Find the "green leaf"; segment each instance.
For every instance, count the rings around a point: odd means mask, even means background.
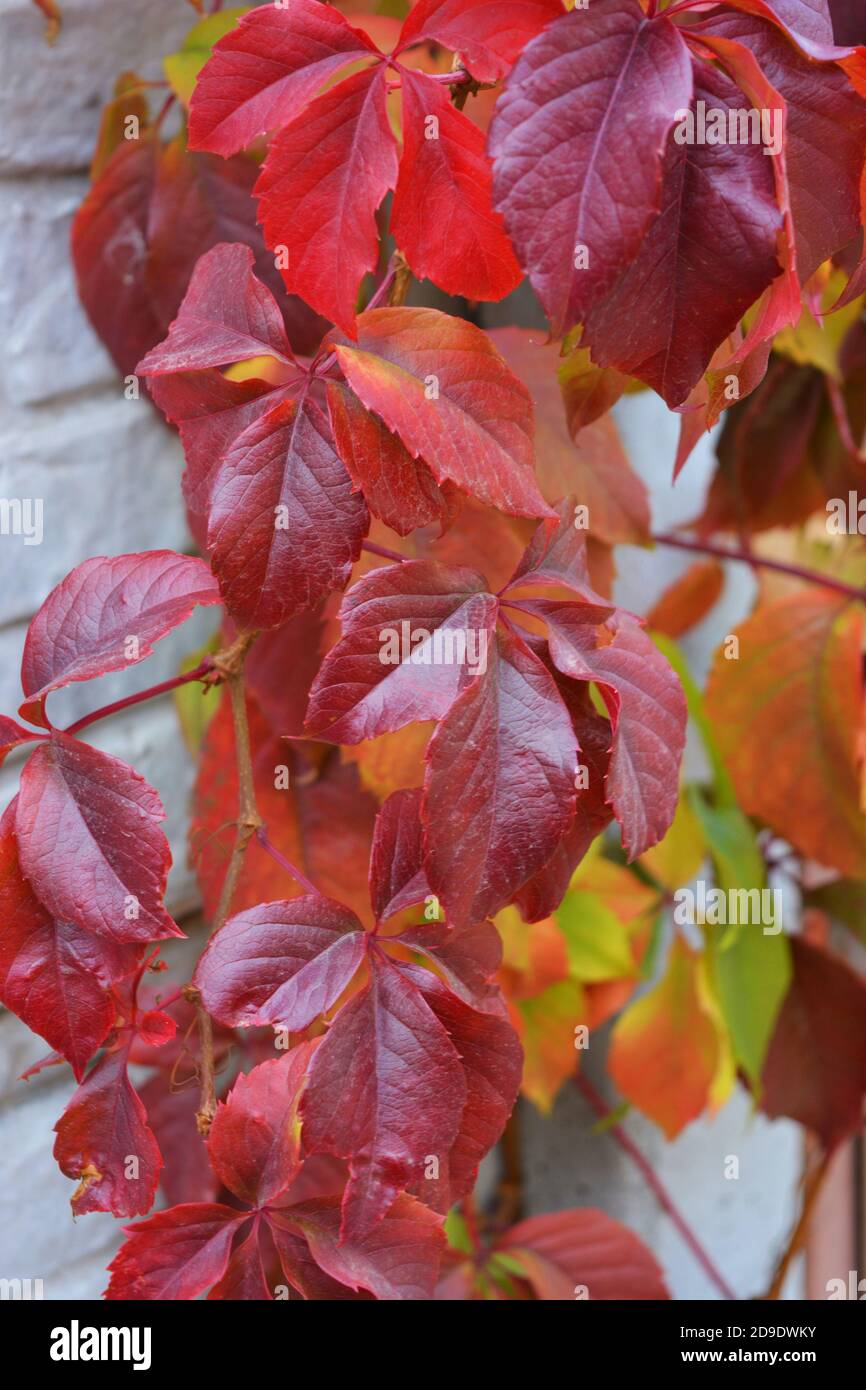
[[[197,680],[175,688],[173,693],[175,706],[185,741],[192,754],[197,756],[210,722],[220,704],[221,692],[218,688],[203,689]],[[217,651],[219,646],[218,633],[204,646],[191,654],[183,661],[178,674],[184,674],[200,665],[204,658]]]
[[[581,982],[592,983],[632,976],[637,972],[630,947],[628,930],[597,894],[573,889],[567,892],[561,905],[554,915],[566,941],[571,976]]]
[[[446,1215],[444,1223],[444,1230],[447,1241],[450,1247],[463,1253],[472,1254],[474,1249],[465,1219],[459,1207],[452,1207]]]
[[[718,886],[724,890],[735,888],[762,888],[765,883],[765,864],[758,845],[755,830],[749,818],[735,805],[710,806],[697,788],[691,788],[690,797],[693,808],[702,826],[710,854],[714,862]]]
[[[715,938],[712,927],[707,929],[707,945],[722,1012],[730,1034],[736,1060],[748,1076],[754,1093],[758,1093],[764,1060],[780,1009],[790,985],[792,974],[790,944],[785,934],[765,935],[760,925],[748,924],[740,928],[734,938],[725,944]]]
[[[209,59],[214,44],[234,27],[240,16],[246,13],[249,7],[245,6],[215,13],[204,18],[189,31],[179,51],[164,58],[163,64],[166,77],[172,89],[184,106],[188,106],[199,73]]]

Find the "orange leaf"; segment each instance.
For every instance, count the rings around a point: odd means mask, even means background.
[[[848,599],[815,588],[782,599],[760,609],[738,629],[739,660],[727,660],[720,651],[710,677],[706,702],[720,751],[730,773],[742,810],[764,821],[806,855],[855,878],[866,878],[866,827],[860,803],[857,749],[863,706],[863,614]]]
[[[724,570],[717,560],[711,559],[693,564],[665,591],[647,616],[648,627],[676,639],[700,622],[715,604],[720,596],[724,585]]]
[[[700,956],[678,938],[673,945],[664,978],[648,993],[640,997],[620,1018],[613,1029],[609,1059],[609,1073],[623,1095],[661,1127],[668,1139],[672,1139],[707,1106],[719,1059],[719,1045],[714,1023],[702,1005],[698,975]]]

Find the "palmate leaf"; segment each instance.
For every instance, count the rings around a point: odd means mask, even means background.
[[[195,535],[208,550],[227,608],[240,627],[276,628],[346,583],[369,524],[365,491],[374,510],[403,534],[437,517],[444,528],[456,514],[456,487],[519,515],[542,516],[551,514],[533,479],[532,408],[526,391],[479,328],[429,309],[374,310],[359,317],[358,347],[334,344],[353,393],[335,381],[327,381],[327,415],[322,385],[293,359],[276,301],[253,273],[249,248],[225,244],[203,256],[167,338],[140,362],[158,404],[181,432],[187,459],[184,490]],[[271,379],[233,380],[215,369],[252,356],[272,359]]]
[[[318,895],[262,905],[230,918],[204,954],[194,978],[207,1008],[221,1022],[236,1025],[275,1025],[298,1032],[343,1000],[311,1061],[302,1110],[305,1152],[346,1160],[350,1176],[343,1198],[342,1237],[350,1241],[367,1239],[406,1188],[442,1212],[472,1186],[480,1159],[498,1138],[516,1097],[521,1071],[521,1049],[490,980],[499,963],[499,942],[489,922],[462,934],[443,924],[411,928],[394,937],[364,930],[356,917],[338,903]],[[391,797],[379,815],[370,869],[371,894],[379,920],[425,897],[419,792],[403,792]],[[406,948],[419,953],[443,972],[446,984],[428,970],[407,963]]]
[[[208,1289],[212,1299],[271,1299],[276,1293],[268,1275],[276,1255],[288,1284],[304,1298],[349,1297],[349,1291],[364,1290],[383,1300],[431,1298],[443,1242],[439,1218],[409,1196],[398,1199],[373,1231],[340,1240],[340,1199],[327,1193],[294,1197],[294,1182],[302,1173],[301,1129],[297,1117],[312,1058],[322,1044],[304,1042],[282,1058],[264,1062],[239,1079],[218,1109],[206,1144],[211,1165],[239,1205],[196,1203],[174,1207],[128,1229],[128,1238],[110,1267],[112,1278],[105,1296],[112,1300],[192,1300]]]
[[[679,27],[664,11],[648,18],[632,0],[608,0],[587,16],[578,10],[557,20],[529,44],[507,80],[491,126],[489,147],[494,160],[494,201],[558,336],[581,322],[581,345],[598,369],[638,376],[674,407],[687,406],[686,424],[696,438],[705,406],[707,428],[725,406],[721,387],[735,374],[744,395],[761,379],[771,336],[799,314],[799,285],[856,236],[861,218],[860,180],[866,109],[866,51],[833,48],[829,10],[796,0],[777,6],[763,0],[733,0],[707,20]],[[714,113],[759,109],[773,119],[772,140],[679,144],[675,123],[697,101]],[[746,339],[725,354],[725,342],[754,302],[761,303]],[[815,198],[816,157],[821,163],[828,196]],[[816,138],[822,123],[831,121],[839,138]],[[640,105],[641,121],[631,126],[629,113]],[[699,386],[709,400],[690,397]]]
[[[461,489],[510,514],[535,517],[550,516],[550,510],[538,490],[533,474],[532,409],[528,392],[503,361],[488,337],[475,326],[429,308],[372,309],[357,317],[357,344],[336,344],[335,351],[350,387],[368,409],[375,411],[402,440],[412,457],[424,459],[440,486],[449,479]]]
[[[311,733],[352,744],[427,718],[441,721],[428,747],[423,807],[426,876],[455,926],[465,927],[496,911],[550,864],[549,875],[526,905],[532,915],[546,915],[557,903],[550,900],[608,817],[608,804],[621,823],[627,850],[634,857],[662,837],[673,817],[677,796],[677,771],[684,744],[686,709],[676,676],[634,619],[605,606],[588,583],[584,535],[572,525],[572,500],[559,505],[559,525],[540,525],[510,581],[515,593],[528,587],[569,586],[577,601],[511,598],[508,586],[502,601],[485,591],[483,577],[422,560],[379,569],[359,580],[342,606],[344,636],[325,660],[312,688],[307,727]],[[605,750],[590,719],[587,726],[598,778],[581,806],[579,827],[566,847],[565,839],[575,823],[579,733],[570,714],[570,686],[560,688],[528,636],[508,621],[496,629],[500,601],[506,619],[525,614],[548,624],[551,663],[568,682],[599,682],[612,717]],[[455,658],[457,637],[462,637],[465,654]],[[390,656],[383,642],[395,633]],[[601,766],[600,756],[608,747],[612,755]]]
[[[375,267],[378,243],[375,215],[386,193],[396,185],[392,231],[414,271],[450,293],[499,300],[519,283],[520,271],[499,217],[491,205],[490,170],[480,129],[452,105],[447,90],[401,62],[399,55],[427,39],[458,46],[473,73],[504,74],[523,42],[561,12],[555,0],[512,0],[494,20],[489,4],[425,4],[409,15],[389,62],[365,32],[350,25],[338,12],[324,17],[312,0],[283,9],[255,9],[217,43],[199,78],[191,100],[190,147],[232,155],[266,131],[275,131],[256,189],[267,243],[276,251],[286,286],[354,337],[356,299],[363,274]],[[399,71],[403,93],[403,150],[399,161],[385,103],[389,72]],[[339,70],[366,58],[372,62],[333,85]]]
[[[316,99],[272,140],[267,160],[255,186],[266,242],[286,258],[284,278],[288,288],[348,333],[354,335],[354,302],[363,274],[375,268],[379,251],[375,211],[397,179],[397,152],[386,109],[386,69],[381,65],[355,74]]]

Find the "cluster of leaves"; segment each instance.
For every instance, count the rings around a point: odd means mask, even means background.
[[[715,560],[692,567],[644,620],[613,602],[614,545],[649,542],[649,502],[608,413],[622,392],[650,385],[682,418],[677,468],[728,406],[716,474],[696,530],[702,538],[800,524],[858,483],[864,423],[862,325],[866,57],[855,17],[820,0],[598,1],[566,11],[557,0],[429,0],[351,17],[317,0],[291,0],[205,16],[165,64],[171,99],[151,121],[141,79],[124,73],[102,119],[90,191],[75,220],[71,248],[83,304],[122,374],[145,387],[184,445],[183,497],[201,559],[161,551],[84,561],[46,598],[24,643],[21,720],[0,719],[0,751],[25,750],[19,793],[0,821],[0,996],[73,1070],[79,1085],[57,1126],[56,1160],[76,1185],[72,1210],[146,1216],[161,1188],[170,1207],[133,1226],[111,1268],[110,1299],[465,1298],[666,1297],[661,1271],[638,1239],[598,1211],[563,1212],[478,1232],[471,1198],[480,1162],[500,1138],[519,1093],[548,1110],[594,1029],[614,1017],[608,1067],[619,1094],[673,1136],[744,1083],[767,1114],[796,1117],[831,1150],[858,1126],[866,1080],[866,985],[827,945],[830,916],[855,919],[864,884],[862,606],[848,577],[865,578],[856,542],[810,557],[827,587],[768,589],[736,636],[739,660],[718,653],[703,700],[676,645],[718,602],[725,578]],[[159,796],[136,772],[78,737],[102,710],[61,731],[46,713],[50,693],[140,661],[199,605],[222,606],[222,640],[181,678],[186,731],[199,759],[189,844],[212,934],[188,986],[153,990],[163,942],[181,934],[163,904],[170,857]],[[811,912],[798,938],[701,916],[666,946],[670,897],[707,865],[721,889],[762,890],[780,835]],[[550,322],[552,340],[405,302],[412,275],[463,301],[502,300],[527,276]],[[703,110],[771,116],[779,143],[680,143],[677,123]],[[680,786],[687,708],[704,742],[710,777]],[[198,1104],[217,1070],[234,1081],[215,1108]],[[165,116],[179,103],[183,129],[166,139]],[[136,1089],[128,1065],[151,1068]]]

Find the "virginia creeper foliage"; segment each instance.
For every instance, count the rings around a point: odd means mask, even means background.
[[[124,73],[100,123],[91,188],[74,221],[71,251],[83,304],[118,368],[178,433],[186,461],[181,486],[197,556],[163,551],[85,559],[45,598],[23,645],[20,718],[0,717],[0,751],[20,763],[20,789],[0,820],[0,996],[72,1071],[78,1085],[56,1126],[55,1159],[74,1184],[72,1210],[138,1217],[110,1268],[109,1299],[540,1299],[668,1297],[662,1270],[637,1236],[590,1208],[521,1218],[514,1204],[480,1227],[472,1196],[480,1163],[501,1138],[520,1094],[546,1111],[579,1062],[583,1036],[614,1018],[607,1066],[618,1093],[671,1137],[727,1099],[738,1077],[767,1115],[797,1118],[830,1153],[858,1127],[866,1081],[866,984],[830,945],[832,921],[864,936],[863,648],[865,420],[866,23],[830,0],[590,0],[431,0],[376,7],[289,0],[207,15],[166,63],[167,101],[154,119],[137,75]],[[176,685],[198,765],[189,839],[208,931],[192,976],[159,984],[181,931],[164,903],[171,858],[160,797],[137,771],[93,746],[84,731],[114,705],[59,729],[51,719],[54,692],[142,661],[199,606],[219,607],[220,631],[178,678],[118,703],[127,706]],[[720,417],[715,474],[689,533],[662,539],[703,553],[642,617],[614,601],[615,545],[651,545],[649,498],[608,413],[621,396],[650,387],[681,420],[674,475]],[[678,647],[720,600],[726,554],[762,574],[754,610],[716,652],[704,699]],[[762,902],[783,863],[807,913],[799,935],[772,919],[727,917],[732,892]],[[661,921],[700,872],[714,884],[668,943]],[[680,782],[688,714],[704,746],[708,773]],[[801,526],[832,515],[838,498],[850,509],[831,546]],[[520,328],[530,298],[550,332]],[[58,7],[36,0],[57,35]]]

